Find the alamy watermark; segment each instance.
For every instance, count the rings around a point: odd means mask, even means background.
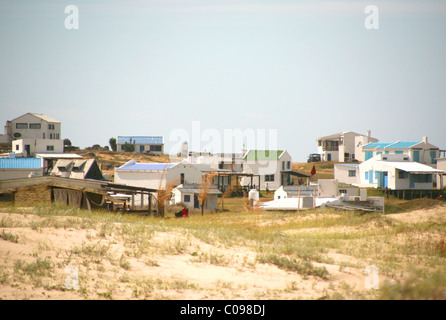
[[[75,5],[69,5],[65,7],[65,13],[69,15],[65,18],[64,24],[66,29],[69,30],[75,30],[79,29],[79,10],[77,6]]]
[[[379,272],[378,268],[374,265],[370,265],[365,268],[364,272],[368,275],[366,278],[364,282],[365,288],[369,290],[374,289],[379,289]]]
[[[364,13],[368,15],[364,21],[364,27],[369,30],[378,30],[379,28],[379,10],[377,6],[375,5],[369,5],[365,7],[364,12]]]
[[[193,152],[200,152],[210,157],[218,157],[217,154],[226,153],[241,153],[250,149],[263,150],[278,150],[278,136],[277,129],[255,129],[251,128],[239,129],[226,129],[220,130],[213,128],[202,129],[200,121],[193,121],[190,130],[183,128],[178,128],[171,131],[168,138],[169,142],[173,143],[169,151],[169,155],[176,156],[182,151],[185,141],[187,144],[187,148]],[[265,165],[269,165],[269,161],[263,159],[256,163],[262,165],[263,160]]]
[[[69,290],[78,290],[79,288],[79,276],[78,269],[76,266],[70,265],[65,268],[65,273],[70,275],[66,277],[64,284],[65,284],[65,288]]]

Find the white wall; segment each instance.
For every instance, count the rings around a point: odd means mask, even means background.
[[[53,135],[53,139],[61,139],[61,122],[49,122],[31,114],[26,114],[11,121],[11,131],[12,139],[17,139],[13,137],[15,133],[20,133],[21,135],[20,139],[50,139],[50,135]],[[17,129],[16,126],[17,123],[27,123],[28,125],[28,129]],[[30,129],[29,124],[37,124],[37,123],[41,124],[40,129]],[[50,124],[54,125],[54,129],[50,130],[48,126]]]
[[[60,140],[42,139],[21,139],[19,140],[14,140],[12,143],[12,152],[19,154],[25,154],[25,146],[28,145],[30,146],[30,154],[26,155],[29,157],[34,156],[38,153],[63,153],[64,149],[64,145],[63,140],[59,139]],[[55,150],[48,150],[47,147],[52,146]]]
[[[184,184],[200,184],[202,177],[202,172],[198,166],[185,162],[181,162],[176,165],[166,170],[166,174],[167,184],[171,183],[175,186],[181,185],[181,174],[184,173]]]
[[[276,190],[282,185],[281,181],[282,161],[285,161],[285,168],[288,161],[292,164],[292,159],[288,152],[285,150],[280,157],[279,160],[262,160],[256,161],[250,160],[245,161],[243,166],[244,170],[243,173],[252,173],[256,175],[260,175],[260,189],[265,191],[267,183],[270,190]],[[248,185],[251,181],[251,177],[242,177],[242,185]],[[265,181],[265,175],[271,175],[272,173],[274,176],[274,181]],[[254,178],[253,181],[254,184],[258,183],[258,178]],[[284,170],[287,171],[288,169]]]
[[[35,176],[35,177],[39,177],[43,176],[43,168],[41,169],[0,169],[0,181],[4,180],[15,179],[28,178],[31,173],[34,172]]]
[[[340,164],[335,164],[334,167],[334,178],[340,182],[348,184],[355,185],[359,183],[359,171],[358,167],[353,167],[347,166]],[[355,176],[351,177],[349,175],[349,171],[353,171],[355,172]]]

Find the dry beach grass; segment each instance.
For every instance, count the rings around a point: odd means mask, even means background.
[[[438,202],[425,209],[391,214],[366,214],[328,210],[313,210],[298,212],[268,212],[244,210],[240,198],[227,198],[224,206],[232,210],[216,213],[207,212],[202,216],[200,211],[192,212],[189,218],[173,218],[174,210],[166,210],[166,218],[159,218],[101,211],[84,211],[66,207],[0,208],[0,299],[209,299],[446,299],[446,245],[446,206]],[[371,275],[366,268],[371,265],[376,266],[379,272],[375,278],[380,283],[375,290],[368,286]],[[67,286],[66,280],[73,275],[68,266],[76,267],[78,287]]]

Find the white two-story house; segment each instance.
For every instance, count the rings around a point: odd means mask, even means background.
[[[61,138],[61,122],[43,114],[32,113],[28,113],[7,122],[5,128],[5,134],[12,143],[12,152],[27,157],[31,157],[38,153],[63,153],[64,148],[63,141]]]
[[[361,158],[361,147],[372,142],[376,142],[379,140],[371,137],[371,132],[369,131],[364,135],[349,131],[326,136],[317,139],[318,148],[318,152],[321,156],[321,161],[326,161],[349,162],[355,160],[364,161]]]
[[[260,186],[254,186],[263,190],[269,189],[270,190],[276,190],[282,185],[291,185],[291,176],[293,172],[291,167],[292,159],[289,153],[285,150],[249,150],[244,157],[243,172],[261,176],[260,177]],[[248,185],[250,182],[250,178],[245,177],[241,179],[243,185]]]

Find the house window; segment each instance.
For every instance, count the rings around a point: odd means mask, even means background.
[[[161,152],[162,150],[162,146],[160,145],[150,145],[150,151],[152,151]]]
[[[369,179],[368,172],[367,170],[365,173],[365,180],[368,180]]]
[[[273,182],[274,180],[274,174],[269,174],[271,175],[265,175],[265,182]]]
[[[50,133],[50,137],[48,138],[53,139],[53,135],[54,134]]]
[[[48,145],[46,149],[48,150],[46,151],[54,151],[54,146],[50,145],[52,146]]]
[[[20,149],[20,145],[17,144],[16,147],[16,151],[18,151]]]
[[[289,161],[287,161],[287,169],[291,169],[291,162]]]
[[[403,154],[403,151],[395,151],[395,154]]]
[[[46,135],[47,134],[43,133],[43,139],[46,139]]]
[[[348,176],[351,177],[356,177],[356,171],[354,170],[348,170]]]
[[[16,123],[16,129],[28,129],[28,124],[26,123]]]
[[[184,184],[185,180],[185,175],[186,174],[182,173],[180,175],[180,184]]]
[[[285,161],[282,161],[282,170],[285,170]]]
[[[418,175],[414,175],[414,182],[417,183],[431,183],[432,181],[432,174],[416,174]]]
[[[39,123],[31,123],[29,126],[30,129],[41,129],[41,124]]]
[[[49,124],[48,127],[49,130],[54,130],[55,129],[55,125],[53,124]]]
[[[398,174],[399,179],[407,179],[408,177],[408,173],[404,171],[402,171],[400,170]]]
[[[190,198],[191,200],[190,195],[184,195],[184,202],[187,203],[185,202],[190,202]]]

